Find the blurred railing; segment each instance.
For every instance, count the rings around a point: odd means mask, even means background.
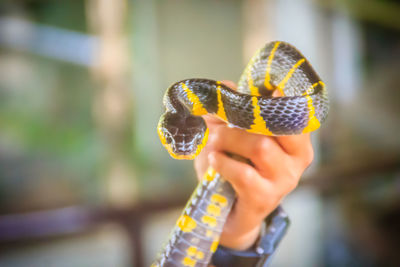
[[[104,207],[76,206],[44,211],[0,216],[0,249],[4,252],[13,247],[31,240],[47,240],[58,237],[90,231],[104,224],[113,223],[118,225],[125,230],[130,241],[131,261],[133,266],[140,267],[144,266],[144,249],[143,228],[149,216],[160,212],[180,208],[186,203],[187,196],[165,199],[157,201],[140,202],[133,206],[124,208]],[[353,166],[329,166],[319,169],[304,179],[300,186],[314,187],[324,195],[331,195],[346,188],[350,189],[366,183],[365,178],[388,171],[400,172],[400,155],[393,155],[384,157],[378,157],[367,162],[353,162]]]

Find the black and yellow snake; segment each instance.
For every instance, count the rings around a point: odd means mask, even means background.
[[[158,133],[161,141],[172,157],[179,159],[194,159],[206,144],[208,133],[208,129],[201,115],[213,114],[233,127],[238,127],[249,132],[272,136],[307,133],[318,129],[328,114],[328,98],[325,86],[310,64],[296,48],[285,42],[276,41],[267,44],[254,55],[240,78],[237,92],[218,81],[203,79],[188,79],[177,82],[168,88],[164,97],[165,113],[161,116],[158,126]],[[214,169],[210,167],[189,200],[172,233],[169,240],[153,266],[207,266],[218,245],[219,237],[226,219],[235,200],[235,194],[231,186]],[[279,97],[272,96],[275,90],[279,91]]]

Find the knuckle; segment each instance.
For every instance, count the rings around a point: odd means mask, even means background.
[[[236,190],[237,192],[239,191],[243,193],[249,193],[252,188],[252,184],[254,177],[254,175],[250,167],[244,167],[239,170],[234,171],[229,173],[220,173],[234,186],[241,190]]]
[[[307,168],[310,164],[311,164],[314,159],[314,151],[311,145],[307,147],[303,157],[304,163]]]
[[[214,144],[222,144],[224,140],[224,136],[226,136],[226,134],[224,130],[224,127],[217,127],[214,131],[212,140]]]
[[[299,183],[299,179],[295,176],[292,177],[291,176],[289,180],[288,178],[287,186],[287,190],[286,190],[287,192],[285,193],[288,193],[292,191],[297,187]]]
[[[249,180],[253,178],[254,176],[254,174],[255,172],[253,168],[249,166],[245,166],[243,170],[243,176],[247,179]]]
[[[241,176],[241,181],[242,185],[246,187],[250,186],[252,178],[253,178],[253,172],[251,168],[244,168]]]
[[[249,190],[252,188],[252,184],[254,180],[254,173],[253,169],[249,166],[250,167],[245,166],[239,173],[236,174],[238,175],[237,180],[238,186],[239,186],[244,190]]]
[[[218,127],[212,134],[209,139],[207,145],[209,145],[211,147],[216,147],[221,143],[222,139],[222,134],[220,134],[220,131]]]
[[[261,138],[263,139],[260,139],[255,147],[253,152],[255,157],[265,157],[268,153],[266,152],[270,149],[271,145],[270,140],[266,138]]]

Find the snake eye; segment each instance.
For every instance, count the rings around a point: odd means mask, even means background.
[[[170,133],[165,133],[165,139],[168,144],[172,143],[173,141],[173,139]]]

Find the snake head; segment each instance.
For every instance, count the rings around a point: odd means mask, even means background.
[[[157,130],[161,141],[172,157],[176,159],[194,159],[200,152],[207,142],[208,134],[208,129],[204,121],[201,117],[189,115],[183,116],[180,114],[167,112],[162,115],[158,124]]]

